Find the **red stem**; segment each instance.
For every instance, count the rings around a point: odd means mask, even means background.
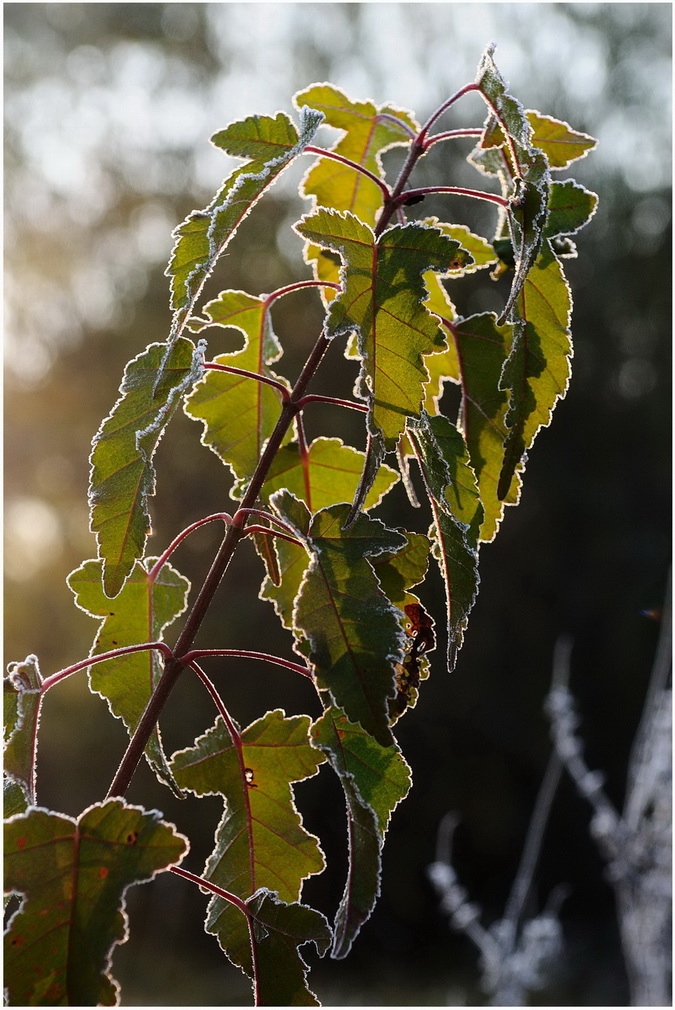
[[[464,137],[477,137],[483,134],[483,128],[461,128],[440,133],[433,135],[425,140],[424,145],[425,152],[434,144],[441,141]]]
[[[235,522],[240,521],[240,517],[248,515],[255,515],[274,523],[291,536],[294,536],[294,530],[287,524],[271,513],[255,508],[246,508],[244,509],[239,509],[235,515]],[[246,531],[251,527],[245,527]]]
[[[285,386],[279,381],[257,373],[235,367],[214,362],[203,362],[203,368],[210,370],[218,370],[248,378],[267,384],[277,389],[280,393],[284,402],[287,402],[289,398],[289,393]]]
[[[487,192],[460,187],[446,186],[431,186],[403,191],[397,199],[400,204],[405,204],[411,197],[424,196],[429,194],[444,193],[466,196],[498,204],[503,208],[509,208],[509,203],[508,199]]]
[[[151,582],[155,580],[160,570],[174,551],[187,536],[198,527],[217,520],[221,520],[227,525],[232,523],[232,517],[227,513],[215,513],[199,520],[184,529],[171,543],[148,573],[148,577]]]
[[[310,287],[330,287],[340,291],[341,286],[336,283],[313,279],[309,279],[290,284],[278,289],[266,296],[265,301],[265,306],[268,307],[277,299],[297,290]]]
[[[440,105],[433,114],[429,118],[422,128],[417,139],[424,146],[426,143],[426,135],[431,127],[443,113],[455,103],[458,99],[471,92],[480,90],[476,83],[472,83],[465,86]]]
[[[303,546],[300,540],[293,536],[288,535],[278,530],[274,530],[261,525],[252,525],[245,528],[245,533],[260,533],[280,538],[292,543],[297,546]]]
[[[354,401],[328,396],[316,394],[308,394],[298,401],[297,405],[301,410],[307,404],[313,402],[320,402],[329,403],[346,407],[368,413],[368,407],[364,404],[360,404]]]
[[[252,914],[242,899],[207,880],[190,872],[178,866],[171,866],[170,871],[192,882],[234,905],[242,911],[250,921]]]
[[[215,649],[213,650],[193,650],[180,657],[180,661],[186,665],[190,665],[196,660],[203,657],[228,657],[258,660],[271,663],[291,670],[300,674],[313,681],[313,675],[309,669],[284,658],[261,652],[235,649]]]
[[[315,154],[343,164],[362,174],[376,184],[382,192],[385,200],[389,199],[391,195],[390,189],[385,182],[367,169],[359,164],[332,151],[310,146],[308,146],[303,149],[303,154]]]
[[[100,662],[141,651],[148,650],[161,651],[167,661],[173,657],[173,652],[166,643],[158,642],[148,642],[139,644],[122,647],[88,658],[49,676],[43,680],[40,691],[43,696],[51,687],[82,669],[86,669]]]

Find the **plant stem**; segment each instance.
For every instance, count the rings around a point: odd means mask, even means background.
[[[242,899],[207,880],[190,872],[178,866],[171,866],[169,871],[192,882],[234,905],[238,908],[249,918],[252,914]]]
[[[271,663],[297,672],[313,681],[312,673],[309,669],[284,658],[265,653],[255,651],[234,649],[215,649],[213,650],[193,650],[180,657],[181,662],[187,665],[200,658],[207,657],[229,657],[254,659]]]
[[[368,413],[368,408],[366,404],[361,404],[355,401],[318,394],[310,394],[305,396],[298,402],[297,406],[302,409],[309,403],[316,402],[322,402],[342,406],[364,412]]]
[[[158,559],[155,564],[148,573],[148,577],[150,581],[156,580],[160,570],[174,551],[187,536],[197,528],[201,526],[214,521],[221,520],[226,524],[232,523],[232,517],[227,513],[215,513],[199,520],[184,529],[171,543]]]
[[[162,652],[167,660],[171,659],[173,654],[169,646],[161,642],[150,642],[122,647],[90,657],[51,675],[43,680],[40,690],[41,695],[45,694],[51,687],[75,673],[81,670],[86,669],[98,663],[141,651],[154,650]]]
[[[123,796],[139,763],[162,710],[184,667],[182,661],[174,657],[184,655],[191,647],[237,546],[244,534],[245,515],[238,521],[237,515],[229,527],[184,625],[173,652],[173,657],[169,659],[132,737],[109,790],[108,796]],[[253,508],[278,450],[289,427],[298,411],[298,401],[302,399],[309,383],[315,374],[330,344],[329,338],[322,332],[308,358],[287,401],[283,405],[280,416],[263,452],[241,503],[241,510]]]
[[[386,201],[391,196],[389,188],[385,182],[367,169],[357,163],[334,152],[316,147],[308,146],[303,149],[303,154],[315,154],[343,164],[358,172],[370,180],[378,186],[382,192]]]
[[[257,373],[235,367],[214,362],[204,362],[203,367],[208,370],[218,370],[248,378],[267,384],[277,389],[280,393],[284,401],[288,399],[289,395],[288,390],[278,381]]]
[[[298,290],[310,287],[330,287],[340,291],[341,286],[337,283],[327,281],[312,279],[308,279],[289,284],[270,293],[265,299],[265,304],[267,308],[277,299]]]
[[[435,134],[425,140],[424,147],[425,152],[435,143],[446,140],[464,137],[476,137],[481,136],[483,132],[483,128],[462,128]]]
[[[509,207],[509,201],[503,197],[483,191],[451,186],[433,186],[416,189],[406,190],[397,197],[399,204],[404,204],[411,198],[432,194],[445,193],[466,196],[495,203],[504,208]]]

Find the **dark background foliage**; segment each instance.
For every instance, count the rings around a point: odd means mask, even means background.
[[[454,856],[463,882],[490,922],[502,913],[550,746],[543,709],[556,637],[574,636],[572,686],[580,702],[589,764],[606,770],[608,792],[621,805],[628,754],[650,672],[659,623],[643,614],[662,603],[670,548],[670,4],[150,4],[9,4],[5,5],[6,181],[6,660],[36,653],[46,674],[86,656],[95,628],[73,605],[63,578],[95,549],[86,514],[89,440],[114,402],[124,363],[169,328],[168,287],[162,272],[171,248],[170,230],[193,208],[204,206],[230,166],[206,141],[212,132],[241,115],[291,110],[291,94],[315,80],[330,80],[354,97],[395,102],[425,118],[439,102],[473,77],[482,49],[494,38],[498,65],[525,106],[556,116],[600,138],[599,149],[570,173],[600,195],[600,210],[579,240],[580,256],[567,267],[574,294],[575,367],[568,396],[533,447],[519,507],[508,511],[498,539],[481,550],[481,590],[454,676],[448,678],[439,655],[415,711],[402,721],[398,737],[415,776],[412,794],[394,814],[385,852],[382,899],[346,963],[316,963],[315,990],[326,1005],[399,1005],[479,1002],[475,951],[449,930],[426,878],[439,822],[448,809],[461,815]],[[568,954],[541,1003],[611,1006],[628,1002],[611,893],[587,830],[589,811],[563,781],[548,827],[535,897],[539,909],[559,882],[570,887],[562,912]],[[249,1003],[248,987],[200,929],[204,898],[168,875],[130,895],[132,939],[114,959],[126,1004],[235,1005]],[[49,694],[41,731],[39,801],[73,814],[102,797],[122,755],[126,734],[76,676]],[[210,285],[262,292],[307,275],[290,224],[307,208],[293,194],[300,171],[277,186],[246,222]],[[152,547],[158,554],[181,527],[227,502],[228,476],[215,457],[198,444],[199,426],[179,416],[160,445]],[[261,563],[242,547],[202,633],[203,644],[291,650],[269,606],[256,599]],[[296,791],[308,828],[320,835],[331,868],[306,887],[306,899],[331,915],[343,889],[345,831],[340,791],[326,770]],[[242,725],[277,705],[298,713],[312,705],[311,692],[277,669],[239,663],[210,669]],[[217,801],[176,801],[142,768],[128,793],[132,801],[158,807],[194,838],[188,867],[200,870],[219,811]],[[294,378],[320,326],[318,300],[312,293],[284,298],[275,311],[275,326],[286,348],[280,369]],[[182,747],[211,721],[212,709],[197,684],[184,680],[161,720],[168,749]],[[477,180],[456,150],[439,144],[414,182]],[[193,534],[176,556],[176,566],[198,584],[215,546],[215,531]],[[339,434],[360,445],[350,412],[316,410],[308,419],[310,434]],[[334,348],[314,391],[350,390],[354,372]],[[460,312],[495,307],[498,288],[485,280],[456,292]],[[482,208],[443,203],[427,207],[447,219],[490,228]],[[397,490],[381,517],[426,527]],[[482,122],[484,108],[467,100],[447,126]],[[441,616],[441,581],[431,579],[423,597],[429,609]],[[223,337],[215,336],[210,352],[227,349]]]

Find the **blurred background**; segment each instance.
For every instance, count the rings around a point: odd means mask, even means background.
[[[606,771],[608,793],[621,806],[630,743],[637,725],[659,632],[658,620],[643,614],[662,605],[670,553],[671,5],[663,3],[503,4],[459,3],[216,3],[56,4],[5,3],[5,396],[6,662],[37,653],[44,675],[86,656],[97,628],[73,603],[64,577],[96,551],[85,508],[90,440],[113,404],[126,360],[169,332],[168,282],[162,274],[172,246],[171,231],[192,209],[205,206],[232,165],[207,139],[234,118],[292,109],[292,94],[315,81],[329,80],[352,96],[409,107],[422,122],[441,101],[473,78],[483,49],[495,40],[497,65],[522,103],[600,138],[597,150],[568,173],[601,196],[599,210],[579,239],[579,257],[565,265],[574,295],[574,371],[569,393],[531,451],[520,507],[508,510],[497,541],[482,548],[480,592],[454,675],[448,679],[439,653],[415,711],[402,720],[398,737],[415,779],[412,793],[394,814],[385,850],[381,900],[345,962],[321,961],[306,947],[315,991],[325,1005],[480,1005],[475,950],[447,926],[425,872],[435,853],[437,827],[448,810],[460,815],[454,863],[487,924],[502,914],[550,746],[542,703],[549,686],[554,643],[562,632],[573,636],[572,687],[579,701],[588,764]],[[628,1001],[611,891],[588,833],[589,810],[564,779],[549,822],[534,897],[536,911],[560,882],[570,889],[561,914],[568,949],[549,988],[533,998],[543,1005],[622,1005]],[[169,874],[129,895],[132,942],[118,949],[113,967],[127,1005],[249,1005],[249,985],[201,929],[205,897]],[[73,815],[104,796],[122,754],[127,734],[77,676],[50,692],[41,729],[39,801]],[[295,192],[310,159],[300,159],[245,222],[207,290],[243,287],[255,295],[309,275],[290,225],[310,207]],[[229,477],[217,458],[199,444],[200,426],[181,415],[160,445],[150,553],[159,553],[181,528],[209,512],[228,507]],[[262,568],[256,556],[241,549],[202,632],[202,646],[262,647],[290,656],[291,644],[267,604],[255,599]],[[342,893],[346,843],[341,793],[327,770],[295,790],[308,829],[319,835],[332,868],[308,884],[303,896],[331,917]],[[313,705],[309,688],[262,664],[215,665],[208,668],[242,726],[277,705],[298,713]],[[199,873],[221,808],[217,799],[177,801],[142,767],[129,790],[130,800],[159,808],[194,838],[186,866]],[[322,320],[317,295],[305,291],[278,302],[274,325],[286,349],[278,370],[294,379]],[[185,681],[172,698],[161,723],[168,751],[186,745],[213,720],[211,704],[197,684]],[[477,183],[465,142],[435,147],[414,180]],[[198,585],[215,549],[217,532],[207,527],[190,537],[173,560]],[[498,305],[501,290],[484,276],[452,294],[464,314]],[[350,411],[314,411],[309,434],[338,434],[361,446]],[[490,230],[490,209],[445,200],[423,211]],[[355,370],[334,353],[313,391],[350,390]],[[442,129],[483,123],[485,107],[473,95],[444,118]],[[397,488],[381,518],[426,529],[429,519],[411,514]],[[423,598],[442,621],[442,584],[432,576]],[[211,355],[237,346],[225,331],[210,338]],[[384,162],[395,173],[395,150]]]

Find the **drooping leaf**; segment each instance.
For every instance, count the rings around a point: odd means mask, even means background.
[[[504,458],[504,445],[508,432],[505,422],[508,400],[506,392],[499,387],[500,377],[512,343],[512,328],[510,324],[498,325],[493,313],[481,313],[457,321],[453,331],[453,338],[461,365],[462,399],[460,413],[460,423],[469,454],[471,464],[476,476],[484,514],[480,535],[481,541],[489,541],[494,538],[503,514],[504,504],[514,504],[519,499],[520,477],[517,473],[504,502],[497,497],[497,486]]]
[[[200,356],[191,341],[182,338],[167,352],[167,345],[152,344],[127,365],[120,390],[121,396],[93,439],[89,495],[91,510],[91,530],[96,533],[100,557],[104,561],[103,584],[106,595],[112,599],[119,593],[136,560],[143,556],[150,525],[147,502],[154,492],[155,477],[152,459],[159,440],[181,399],[201,373]]]
[[[324,752],[339,778],[344,791],[347,810],[349,849],[349,867],[344,894],[336,916],[332,956],[339,959],[346,956],[363,923],[369,918],[379,894],[381,867],[381,850],[391,813],[408,792],[411,785],[410,770],[396,745],[383,747],[359,725],[350,722],[339,708],[330,707],[312,728],[312,737],[316,746]]]
[[[330,150],[367,170],[380,179],[385,179],[380,155],[394,146],[411,143],[411,136],[419,132],[420,127],[409,112],[389,105],[377,107],[372,101],[353,101],[331,84],[316,84],[295,96],[295,104],[308,106],[324,114],[325,124],[341,131],[343,135]],[[303,180],[302,195],[314,198],[314,205],[350,212],[372,226],[383,203],[383,193],[376,183],[352,168],[329,158],[323,158],[310,169]]]
[[[166,273],[171,279],[171,306],[175,313],[172,334],[174,338],[179,335],[208,276],[240,224],[266,190],[312,139],[323,118],[322,114],[310,109],[300,109],[300,132],[285,113],[278,113],[275,117],[253,116],[232,124],[212,137],[212,143],[232,156],[249,159],[248,163],[233,170],[208,207],[201,211],[195,211],[173,232],[176,240]]]
[[[457,429],[443,416],[428,417],[424,414],[420,421],[409,423],[409,435],[417,456],[434,518],[429,535],[434,545],[433,551],[439,565],[446,589],[448,652],[448,669],[453,670],[471,608],[475,602],[478,586],[477,537],[483,517],[483,511],[464,441]]]
[[[101,624],[89,655],[93,656],[125,646],[162,640],[164,630],[185,610],[190,582],[166,562],[156,574],[152,569],[157,558],[148,558],[137,563],[114,603],[103,594],[101,583],[101,562],[90,560],[69,575],[67,582],[75,597],[75,604]],[[105,699],[113,715],[122,719],[131,736],[135,730],[162,672],[162,662],[156,650],[145,650],[104,661],[91,667],[89,673],[91,690]],[[148,762],[158,778],[180,795],[179,790],[170,772],[162,745],[159,727],[155,726],[145,751]]]
[[[545,236],[550,238],[555,236],[576,234],[579,230],[587,224],[595,212],[598,201],[597,195],[572,180],[567,180],[563,182],[552,182],[549,201],[549,213],[544,232]]]
[[[22,662],[10,662],[3,686],[4,732],[4,773],[20,786],[30,803],[35,803],[35,779],[38,729],[42,683],[37,657],[31,654]]]
[[[554,406],[559,398],[565,395],[569,379],[571,353],[570,330],[571,300],[570,291],[560,264],[546,242],[537,262],[529,274],[514,308],[515,316],[513,344],[503,370],[500,386],[509,392],[509,404],[504,423],[509,428],[497,491],[498,498],[503,501],[509,493],[514,472],[541,427],[549,425]]]
[[[318,689],[329,691],[336,705],[343,708],[350,720],[359,723],[385,747],[393,742],[388,723],[387,698],[394,694],[394,665],[401,657],[402,637],[396,611],[382,592],[369,558],[403,548],[406,542],[401,533],[389,529],[380,521],[361,513],[348,529],[343,528],[350,509],[345,503],[322,510],[313,516],[305,540],[312,557],[295,603],[294,620],[297,639],[295,649],[313,663]],[[273,495],[272,504],[282,514],[280,500]]]
[[[535,110],[526,110],[526,116],[532,128],[531,144],[535,147],[543,151],[548,160],[549,166],[552,170],[566,168],[574,161],[585,156],[597,145],[597,141],[588,135],[574,130],[567,123],[548,116],[543,115]]]
[[[295,602],[306,571],[310,562],[310,556],[305,546],[299,546],[279,538],[275,544],[278,557],[280,578],[278,584],[274,583],[268,577],[263,584],[260,593],[260,598],[271,601],[283,625],[289,630],[293,630],[293,613]],[[295,530],[303,535],[303,544],[309,529],[311,515],[305,503],[286,491],[276,491],[273,500],[274,510],[289,521]]]
[[[293,442],[280,450],[274,460],[261,494],[266,499],[277,490],[286,489],[305,502],[309,509],[314,512],[340,501],[351,501],[354,496],[364,464],[364,453],[344,444],[340,439],[320,437],[313,441],[308,448],[307,458],[303,460],[297,442]],[[388,466],[383,465],[378,468],[377,475],[363,505],[366,510],[376,506],[398,480],[398,474]]]
[[[280,415],[281,399],[279,391],[267,383],[243,376],[208,368],[203,379],[197,384],[186,401],[185,411],[189,416],[202,421],[204,425],[202,443],[210,447],[240,480],[248,480],[254,472],[264,444],[269,437]],[[269,304],[265,298],[258,298],[241,291],[221,292],[217,299],[208,303],[202,310],[212,321],[212,325],[235,328],[245,335],[245,343],[242,349],[216,357],[215,363],[230,366],[259,374],[288,386],[269,366],[281,357],[282,349],[272,329]]]
[[[10,1005],[41,1005],[111,1006],[118,1002],[119,987],[110,974],[113,949],[128,936],[125,896],[128,886],[150,880],[156,873],[180,862],[188,847],[188,841],[158,815],[114,799],[88,807],[77,820],[36,807],[5,824],[5,889],[24,895],[24,902],[10,920],[5,935],[4,978]]]
[[[284,903],[270,890],[262,888],[246,901],[251,913],[251,929],[232,928],[236,921],[234,917],[227,916],[220,919],[217,934],[221,947],[226,950],[231,961],[243,970],[253,982],[256,1006],[320,1006],[315,995],[306,984],[307,966],[300,955],[299,946],[312,941],[322,957],[330,946],[331,932],[328,922],[320,912],[298,902]],[[217,896],[214,900],[214,910],[228,904]],[[237,915],[243,921],[243,913],[237,910]]]
[[[337,250],[343,259],[344,292],[331,301],[327,329],[331,336],[358,331],[358,349],[363,362],[356,394],[369,402],[369,429],[372,435],[383,438],[387,451],[393,450],[405,426],[406,418],[419,416],[427,374],[422,357],[445,345],[437,321],[423,304],[427,294],[422,277],[430,268],[443,275],[460,246],[436,229],[414,224],[389,228],[377,240],[370,228],[351,215],[320,209],[295,227],[301,234],[322,246]]]
[[[381,554],[371,559],[371,563],[380,582],[381,588],[392,604],[402,611],[410,596],[409,590],[424,580],[428,567],[431,546],[429,540],[425,535],[401,530],[406,542],[401,549]]]
[[[496,158],[483,158],[472,156],[474,163],[485,170],[497,174],[501,180],[503,196],[508,197],[507,219],[516,259],[514,275],[510,294],[499,322],[508,318],[527,275],[534,263],[540,250],[547,216],[550,185],[550,176],[547,156],[531,143],[532,127],[521,104],[511,95],[493,60],[494,44],[484,52],[475,81],[488,102],[490,110],[479,147],[487,150],[488,156],[496,149],[499,153]]]

